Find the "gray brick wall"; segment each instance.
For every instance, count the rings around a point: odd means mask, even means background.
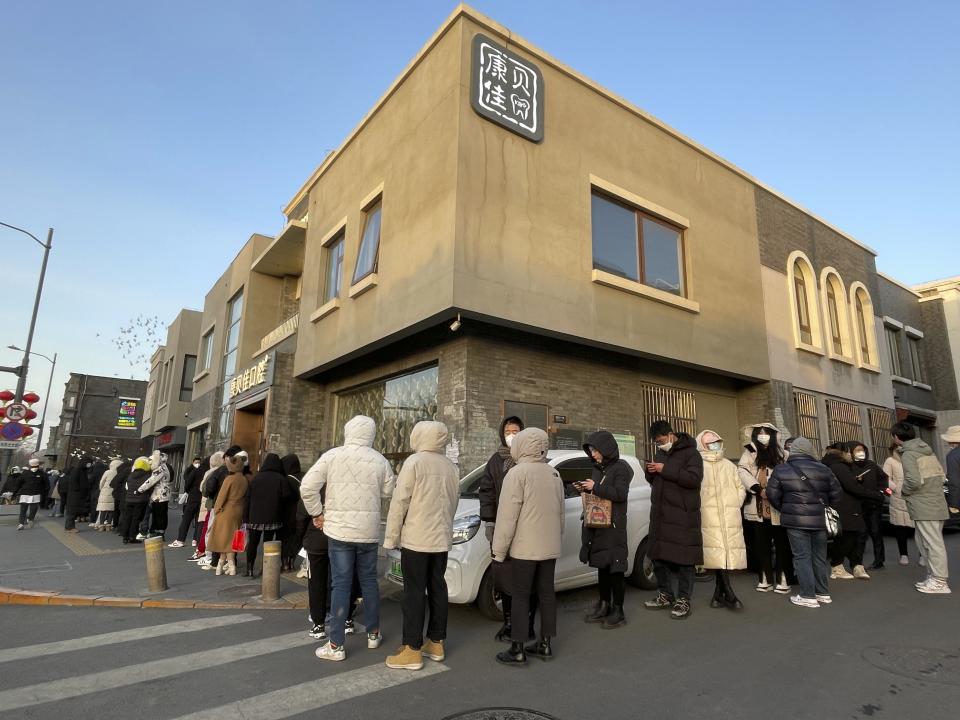
[[[953,356],[950,348],[943,300],[937,299],[918,303],[921,311],[922,329],[925,335],[921,344],[927,377],[927,381],[934,389],[933,395],[937,410],[942,411],[960,410],[960,394],[957,387]]]
[[[924,332],[925,337],[919,343],[921,365],[924,372],[923,380],[934,389],[928,390],[898,382],[893,382],[893,386],[896,402],[924,409],[935,410],[937,403],[936,395],[942,390],[932,380],[930,369],[938,363],[932,355],[931,339],[924,326],[923,311],[918,297],[910,291],[881,277],[879,281],[879,290],[884,309],[883,314]],[[900,331],[899,356],[903,376],[912,380],[912,367],[908,343],[908,337],[904,331]],[[884,335],[883,341],[884,353],[888,346]]]
[[[293,376],[294,354],[277,352],[274,381],[271,391],[269,413],[266,429],[267,437],[267,451],[283,455],[294,453],[298,455],[305,470],[315,461],[319,454],[330,442],[324,438],[324,427],[327,417],[328,396],[324,387],[317,383],[298,379]]]

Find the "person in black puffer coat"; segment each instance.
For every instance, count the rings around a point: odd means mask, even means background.
[[[89,513],[89,480],[88,475],[92,462],[91,458],[84,456],[75,464],[69,473],[67,499],[65,513],[65,532],[77,533],[76,525],[77,519]]]
[[[300,485],[303,475],[299,458],[296,454],[291,453],[282,457],[281,461],[289,490],[289,495],[283,500],[281,514],[282,526],[277,537],[282,541],[281,555],[283,566],[289,570],[293,570],[294,564],[302,546],[297,528],[298,524],[297,517]]]
[[[126,482],[133,468],[133,464],[131,460],[127,459],[118,467],[115,477],[111,481],[111,487],[113,490],[114,504],[113,525],[114,531],[118,532],[123,522],[123,517],[126,507]]]
[[[282,526],[282,507],[284,502],[290,495],[290,490],[281,460],[276,453],[268,453],[249,486],[246,501],[245,522],[248,533],[246,552],[246,576],[255,577],[255,564],[261,539],[265,541],[272,541]]]
[[[612,434],[603,430],[587,436],[583,451],[595,461],[592,478],[580,484],[579,488],[611,502],[611,526],[606,528],[582,528],[581,562],[598,569],[598,581],[599,599],[594,611],[585,616],[585,621],[592,623],[602,622],[604,630],[620,627],[626,623],[623,608],[625,589],[625,574],[628,564],[627,527],[629,487],[634,474],[630,465],[619,457],[619,448]]]
[[[141,543],[136,538],[139,526],[148,508],[151,492],[139,492],[139,488],[149,479],[152,473],[149,459],[145,457],[138,457],[134,463],[132,470],[127,476],[125,487],[125,507],[120,530],[124,544],[133,543]]]
[[[791,597],[791,602],[799,606],[815,608],[832,601],[829,595],[829,568],[827,556],[827,537],[824,510],[825,506],[836,506],[842,501],[843,491],[833,471],[813,458],[814,448],[806,438],[797,437],[793,441],[788,459],[774,468],[766,488],[766,496],[771,506],[779,512],[781,525],[786,529],[794,560],[794,567],[800,586],[800,594]]]
[[[847,443],[838,442],[828,446],[822,461],[831,470],[838,480],[843,490],[843,496],[836,508],[839,514],[842,531],[841,536],[833,541],[831,548],[831,579],[870,579],[862,564],[862,557],[859,552],[859,537],[866,527],[862,514],[862,501],[874,497],[855,479],[852,457]],[[844,568],[844,558],[849,559],[853,575]]]
[[[850,448],[853,461],[853,476],[865,492],[874,497],[861,499],[861,509],[865,527],[858,537],[858,555],[863,558],[868,539],[872,540],[873,562],[869,569],[883,569],[885,556],[881,523],[882,509],[889,485],[889,479],[885,472],[869,457],[869,452],[865,444],[859,442],[851,444]]]
[[[646,464],[646,477],[652,487],[648,555],[653,562],[659,589],[657,597],[644,603],[647,609],[671,609],[671,618],[685,619],[691,613],[690,600],[694,586],[695,566],[703,564],[703,557],[700,506],[700,493],[703,474],[703,460],[697,449],[695,440],[688,433],[675,433],[668,421],[657,421],[652,424],[648,435],[658,446],[654,461]],[[678,576],[678,591],[674,594],[673,575]]]

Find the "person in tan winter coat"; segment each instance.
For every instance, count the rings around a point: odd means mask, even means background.
[[[911,529],[915,527],[910,517],[902,492],[904,477],[904,473],[898,445],[892,443],[889,449],[889,456],[884,462],[882,468],[888,477],[888,486],[891,491],[889,502],[889,521],[897,541],[900,558],[899,565],[909,565],[908,539]]]
[[[240,454],[224,458],[224,463],[229,473],[219,491],[213,508],[215,519],[208,544],[208,550],[221,554],[216,570],[217,576],[223,572],[226,564],[225,575],[236,575],[236,553],[232,549],[233,535],[241,528],[249,487],[249,481],[243,473],[244,459]]]
[[[101,477],[99,484],[99,493],[96,507],[97,513],[96,522],[93,528],[99,531],[105,531],[112,527],[114,507],[113,489],[110,484],[116,476],[119,467],[124,461],[118,458],[111,461],[108,469]]]
[[[723,439],[713,430],[705,430],[697,436],[697,447],[703,459],[704,474],[701,486],[701,524],[703,544],[704,568],[715,570],[716,586],[710,605],[713,609],[725,606],[731,609],[742,609],[742,602],[737,598],[729,578],[729,570],[745,569],[748,565],[741,516],[741,508],[747,492],[740,479],[737,466],[724,457]]]
[[[415,453],[405,460],[396,482],[386,524],[384,549],[400,548],[404,593],[402,603],[403,625],[403,644],[398,653],[387,658],[386,665],[391,668],[417,670],[423,667],[423,654],[435,661],[443,661],[448,617],[448,591],[444,576],[448,553],[452,545],[452,524],[459,500],[459,474],[456,467],[443,453],[448,439],[448,428],[441,422],[424,421],[416,423],[411,433],[410,443]],[[425,643],[423,639],[424,624],[428,602],[430,614]]]
[[[525,623],[513,623],[510,649],[496,655],[499,662],[513,666],[525,664],[527,651],[542,659],[552,659],[551,638],[556,635],[556,604],[554,581],[556,559],[560,556],[564,526],[564,493],[562,481],[557,471],[545,462],[549,443],[547,434],[539,428],[527,428],[516,436],[511,446],[511,455],[517,463],[505,476],[498,506],[492,549],[495,562],[502,563],[509,558],[511,563],[510,578],[514,615],[522,618],[528,615],[530,594],[537,593],[540,605],[540,636],[538,642],[528,647],[524,647],[528,629]]]

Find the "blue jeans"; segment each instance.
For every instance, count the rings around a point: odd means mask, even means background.
[[[829,595],[829,563],[827,557],[827,535],[825,530],[805,530],[786,528],[792,552],[794,568],[800,587],[800,595],[805,598],[813,599],[818,595]]]
[[[329,631],[330,642],[339,647],[345,642],[345,623],[348,616],[355,567],[359,579],[364,607],[364,622],[367,634],[379,632],[380,623],[379,610],[379,588],[377,574],[377,543],[350,543],[328,538],[328,553],[330,561],[332,582],[331,603],[332,616]]]

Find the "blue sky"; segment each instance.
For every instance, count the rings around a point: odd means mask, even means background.
[[[169,323],[181,307],[202,308],[203,295],[252,232],[275,233],[282,225],[282,207],[330,149],[335,149],[453,9],[453,2],[185,2],[144,3],[13,0],[5,4],[0,45],[0,220],[42,235],[50,225],[57,231],[35,344],[39,353],[60,353],[51,407],[54,422],[68,371],[146,376],[117,354],[109,340],[135,316],[156,316]],[[957,138],[960,11],[955,3],[831,2],[785,3],[508,2],[479,0],[472,5],[574,68],[678,129],[880,252],[877,267],[907,283],[960,274],[957,260],[960,148]],[[42,252],[26,238],[0,228],[4,307],[0,320],[0,348],[24,342]],[[30,388],[44,392],[49,365],[39,359],[31,369]],[[16,365],[19,354],[3,349],[0,365]],[[0,386],[13,386],[14,376],[3,375]]]

